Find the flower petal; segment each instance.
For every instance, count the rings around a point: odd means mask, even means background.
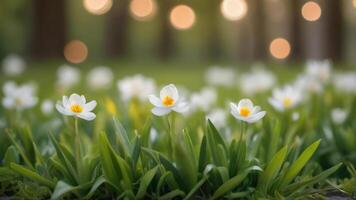
[[[172,110],[176,111],[174,112],[182,113],[187,112],[189,108],[189,105],[185,102],[181,102],[177,104],[177,105],[172,108]]]
[[[167,96],[170,96],[175,101],[177,101],[179,97],[177,88],[172,84],[170,84],[166,86],[161,89],[160,94],[160,99],[162,99]]]
[[[283,104],[282,106],[281,102],[273,98],[268,99],[269,102],[277,111],[282,112],[285,110]]]
[[[163,107],[162,103],[160,99],[154,95],[149,95],[148,98],[151,104],[152,104],[157,107]]]
[[[75,94],[72,94],[69,98],[69,103],[72,104],[80,104],[81,105],[83,101],[82,102],[82,97],[77,94],[73,93]]]
[[[97,106],[97,102],[94,100],[89,102],[84,105],[84,109],[86,112],[90,112],[91,111]]]
[[[267,111],[263,111],[259,112],[246,119],[246,122],[250,123],[254,123],[256,122],[265,116],[266,112]]]
[[[250,109],[251,111],[253,108],[253,104],[251,100],[246,98],[245,99],[241,99],[239,102],[237,107],[239,108],[244,107],[246,107]]]
[[[167,108],[164,108],[156,107],[151,110],[151,111],[154,115],[159,116],[163,116],[171,112],[171,109]]]
[[[77,116],[80,118],[90,121],[96,118],[96,115],[94,113],[90,112],[83,112],[76,115]]]
[[[64,115],[74,116],[73,115],[75,114],[71,112],[66,109],[65,108],[64,106],[59,103],[57,103],[56,106],[57,111]]]

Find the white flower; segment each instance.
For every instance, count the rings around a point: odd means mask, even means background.
[[[117,85],[120,93],[123,100],[127,102],[133,98],[136,98],[142,101],[146,100],[148,95],[154,93],[156,88],[155,83],[152,78],[147,78],[139,74],[129,77],[127,77],[119,81],[118,81]]]
[[[294,108],[296,106],[301,102],[301,97],[299,89],[296,88],[291,86],[285,86],[284,88],[278,89],[278,88],[273,90],[273,97],[271,98],[269,98],[269,103],[278,111],[282,112],[288,109]]]
[[[56,104],[56,108],[61,114],[65,115],[78,117],[87,120],[91,120],[95,119],[96,115],[92,112],[91,111],[96,107],[97,103],[96,101],[91,101],[87,103],[85,98],[83,95],[79,96],[78,94],[73,94],[68,98],[67,96],[63,96],[62,101],[63,102],[59,102]]]
[[[206,118],[210,120],[214,125],[214,126],[218,128],[222,128],[226,126],[227,120],[227,116],[225,110],[221,109],[214,109],[209,113],[207,114]]]
[[[334,83],[334,87],[339,91],[341,91],[349,93],[356,93],[356,72],[350,72],[348,73],[344,73],[335,75],[333,83]]]
[[[41,105],[41,110],[43,114],[48,115],[52,113],[54,108],[54,102],[51,100],[47,99],[43,101]]]
[[[255,95],[253,94],[264,92],[270,89],[275,85],[276,81],[274,74],[262,68],[254,68],[251,73],[244,74],[241,78],[240,84],[242,91],[246,94],[251,95]]]
[[[108,67],[103,66],[99,66],[92,69],[89,73],[87,77],[87,82],[90,88],[95,90],[100,89],[105,89],[110,88],[111,85],[113,80],[113,74],[110,68]]]
[[[342,124],[346,119],[348,115],[348,114],[344,109],[338,108],[334,108],[331,113],[331,115],[332,119],[335,124]]]
[[[151,128],[150,131],[149,137],[151,142],[155,142],[158,138],[158,132],[155,128]]]
[[[301,115],[297,112],[293,112],[292,115],[292,120],[295,121],[299,120],[300,116]]]
[[[20,111],[26,109],[30,108],[36,105],[38,100],[38,99],[35,95],[36,90],[33,84],[26,84],[18,86],[13,82],[6,82],[3,87],[4,97],[2,103],[5,108],[10,109],[15,109]]]
[[[322,82],[319,79],[309,75],[302,75],[298,77],[294,84],[295,88],[300,89],[298,90],[312,93],[319,93],[323,91],[324,84],[323,86]]]
[[[59,67],[57,71],[57,85],[59,85],[61,87],[68,88],[74,85],[79,83],[80,79],[80,72],[78,69],[68,65],[63,65]]]
[[[212,105],[216,103],[217,97],[216,91],[212,88],[203,88],[200,92],[194,93],[191,95],[190,102],[190,107],[195,110],[196,109],[203,110],[201,111],[207,112],[212,106]]]
[[[230,103],[231,114],[237,119],[240,120],[250,123],[252,123],[256,122],[265,116],[266,112],[267,111],[261,111],[261,108],[258,106],[254,106],[252,101],[249,99],[241,99],[237,105],[233,103]]]
[[[183,113],[187,111],[188,107],[187,103],[182,100],[179,96],[177,88],[173,84],[169,84],[161,89],[159,98],[154,95],[150,95],[148,96],[149,100],[155,107],[151,110],[153,114],[157,115],[158,116],[162,116],[170,113],[172,110],[179,113]]]
[[[234,69],[232,68],[226,68],[214,66],[215,67],[211,67],[206,71],[205,78],[208,84],[215,86],[223,86],[228,87],[234,85],[234,84],[236,81],[236,73]]]
[[[331,71],[331,62],[328,60],[319,61],[315,60],[309,60],[311,61],[307,61],[306,68],[306,74],[314,77],[319,79],[320,81],[324,83],[328,81],[330,79]]]
[[[19,56],[14,54],[10,54],[3,60],[2,67],[4,74],[8,75],[9,76],[13,76],[20,75],[25,70],[26,66],[26,64],[24,60]]]

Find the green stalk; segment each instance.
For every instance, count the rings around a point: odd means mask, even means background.
[[[167,117],[168,125],[168,134],[169,132],[168,139],[169,140],[168,143],[169,147],[168,148],[168,155],[170,159],[173,159],[174,151],[174,142],[173,140],[175,136],[175,117],[174,113],[172,113]]]
[[[82,157],[81,156],[81,142],[79,130],[78,125],[78,119],[79,118],[75,117],[75,148],[74,146],[75,152],[75,156],[77,164],[76,163],[77,171],[79,179],[78,181],[80,181],[82,177],[81,176],[80,174],[82,166],[81,161]]]

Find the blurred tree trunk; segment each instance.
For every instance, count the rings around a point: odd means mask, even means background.
[[[290,34],[289,32],[290,38],[290,44],[292,49],[291,53],[290,58],[293,61],[298,61],[302,59],[302,52],[303,46],[302,48],[301,31],[301,26],[300,22],[302,19],[300,12],[301,6],[301,2],[298,0],[294,0],[289,2],[290,12],[291,13],[290,18],[290,24],[289,22],[290,30],[289,28]]]
[[[324,33],[327,34],[326,40],[325,42],[329,44],[328,47],[326,54],[326,57],[331,59],[335,61],[339,61],[342,57],[343,53],[343,42],[342,38],[343,32],[343,27],[342,6],[342,2],[344,1],[338,0],[328,0],[330,1],[325,1],[325,7],[324,11],[326,20],[326,28],[324,29]]]
[[[66,22],[66,1],[62,0],[32,0],[33,4],[33,30],[31,44],[31,53],[34,58],[59,58],[63,57],[63,49],[65,44],[66,38],[67,23]]]
[[[205,33],[206,35],[206,40],[207,54],[208,58],[213,60],[216,59],[220,59],[222,55],[221,40],[221,34],[219,24],[219,18],[220,14],[219,9],[220,1],[212,0],[205,4],[207,6],[205,10],[206,14],[204,15],[206,19],[204,23],[205,23],[206,27]]]
[[[158,41],[158,49],[159,57],[162,59],[166,59],[172,56],[174,49],[174,45],[173,30],[170,24],[169,19],[169,14],[173,6],[173,1],[169,0],[163,0],[161,1],[157,1],[158,4],[160,9],[159,21],[161,29],[160,31],[160,35]]]
[[[248,3],[249,10],[247,14],[244,18],[237,22],[239,31],[239,40],[238,57],[239,61],[247,62],[256,61],[265,61],[267,57],[267,50],[268,50],[266,42],[266,32],[265,23],[266,25],[265,17],[264,4],[262,0],[249,0]]]
[[[320,1],[315,1],[321,6],[322,12],[320,19],[314,22],[308,22],[303,20],[303,41],[305,56],[308,59],[331,59],[334,61],[340,60],[343,54],[342,50],[342,35],[343,31],[342,8],[342,1],[322,1],[318,0]]]
[[[129,0],[121,0],[113,2],[113,6],[110,12],[108,13],[108,17],[106,27],[106,54],[110,57],[122,57],[127,55],[128,49],[128,22],[129,18],[128,14],[129,6]]]

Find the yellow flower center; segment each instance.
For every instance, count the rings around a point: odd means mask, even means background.
[[[169,107],[167,106],[172,106],[174,103],[174,99],[173,98],[169,96],[165,96],[162,101],[162,103],[163,105]]]
[[[283,100],[283,103],[284,107],[290,107],[292,103],[292,102],[291,98],[287,97],[286,96]]]
[[[239,111],[240,115],[244,117],[248,117],[251,113],[251,110],[247,107],[241,107]]]
[[[73,104],[73,106],[72,104],[70,108],[72,112],[77,113],[81,113],[83,111],[83,107],[81,105],[77,104]]]

